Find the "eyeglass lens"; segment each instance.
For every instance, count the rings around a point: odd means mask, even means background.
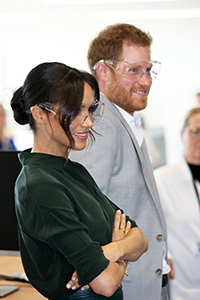
[[[142,77],[145,72],[149,80],[153,80],[152,79],[157,77],[159,73],[161,65],[159,62],[155,61],[144,61],[129,63],[125,61],[105,61],[106,64],[112,68],[119,74],[127,78],[128,79],[137,81]]]
[[[82,103],[80,112],[74,120],[74,121],[79,123],[80,124],[84,123],[89,116],[91,120],[94,123],[98,122],[102,116],[104,107],[104,103],[100,102],[85,102],[83,103]],[[43,104],[37,105],[44,109],[52,113],[58,117],[56,112],[50,108],[53,106],[49,103],[45,103]]]
[[[158,73],[155,68],[155,66],[152,62],[152,64],[144,64],[146,63],[140,64],[135,63],[131,64],[119,64],[122,65],[122,72],[125,76],[125,77],[129,79],[133,79],[137,81],[138,80],[141,78],[144,73],[146,73],[147,76],[150,81],[153,77],[156,77],[157,73]],[[121,66],[117,67],[120,68],[120,67]]]
[[[96,103],[92,103],[94,104],[90,105],[88,109],[86,109],[89,103],[84,103],[82,104],[80,112],[76,118],[76,121],[78,121],[77,118],[80,120],[80,124],[84,123],[89,116],[91,120],[94,123],[98,122],[102,116],[103,113],[104,103],[98,102]]]
[[[193,137],[197,138],[200,137],[200,129],[196,128],[190,128],[189,131]]]

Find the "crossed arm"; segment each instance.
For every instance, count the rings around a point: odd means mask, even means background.
[[[144,234],[136,227],[131,229],[131,223],[126,221],[126,217],[118,210],[115,215],[115,219],[113,231],[112,242],[106,245],[102,246],[103,251],[105,256],[110,262],[106,269],[102,272],[91,282],[86,286],[82,287],[82,289],[86,289],[90,287],[95,293],[103,295],[109,297],[116,291],[119,285],[123,279],[125,270],[125,265],[129,261],[137,261],[143,253],[147,251],[148,247],[148,242]],[[78,278],[75,270],[72,276],[71,280],[67,283],[66,287],[74,290],[79,287]],[[121,229],[125,229],[124,231]],[[123,260],[124,262],[120,261]]]

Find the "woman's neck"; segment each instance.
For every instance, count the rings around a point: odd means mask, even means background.
[[[68,161],[68,150],[66,147],[62,147],[62,148],[57,146],[56,144],[52,143],[52,141],[51,139],[47,140],[35,137],[34,136],[34,141],[32,151],[34,153],[43,153],[51,155],[65,157]]]
[[[185,159],[188,164],[190,164],[200,166],[200,158],[195,158],[185,155]]]

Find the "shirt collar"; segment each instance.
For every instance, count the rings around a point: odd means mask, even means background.
[[[137,112],[134,112],[133,116],[128,113],[123,109],[115,105],[125,119],[128,124],[133,132],[133,133],[135,136],[140,147],[141,147],[143,142],[144,136],[143,129],[141,127],[141,119]]]
[[[18,154],[19,159],[22,166],[33,164],[37,165],[45,165],[46,167],[50,167],[54,169],[61,170],[63,170],[69,163],[70,165],[69,159],[67,160],[63,157],[56,156],[48,154],[40,153],[31,153],[31,149],[28,149]]]
[[[123,109],[117,105],[115,104],[114,104],[120,112],[125,119],[128,124],[130,124],[130,122],[135,122],[135,123],[139,128],[141,125],[141,119],[138,113],[136,112],[134,112],[133,116],[128,113]]]

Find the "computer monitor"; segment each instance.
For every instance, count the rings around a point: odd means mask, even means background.
[[[17,221],[15,213],[14,196],[14,185],[17,177],[21,169],[21,165],[18,159],[18,155],[19,151],[0,151],[0,173],[1,171],[0,180],[0,255],[19,255],[18,234]]]

